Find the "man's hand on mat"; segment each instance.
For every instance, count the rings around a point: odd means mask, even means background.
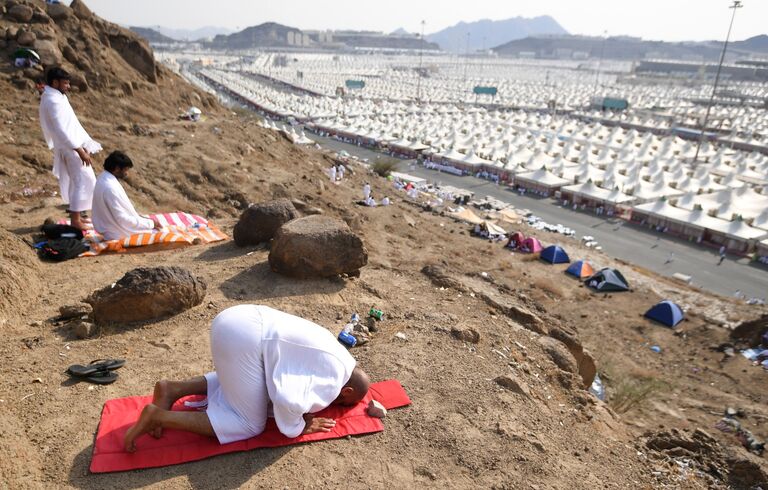
[[[92,159],[90,154],[83,148],[78,148],[75,150],[83,162],[83,166],[92,166]]]
[[[302,435],[310,434],[320,432],[330,432],[335,426],[337,422],[333,419],[316,417],[311,414],[304,414],[303,418],[304,418],[306,425]]]
[[[162,225],[161,224],[158,220],[154,219],[153,220],[154,225],[153,229],[158,230],[162,229]]]

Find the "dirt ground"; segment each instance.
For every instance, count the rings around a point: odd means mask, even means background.
[[[211,105],[200,123],[179,122],[175,117],[198,92],[167,72],[159,82],[114,97],[105,88],[72,95],[72,103],[88,131],[106,147],[98,162],[113,148],[128,151],[138,166],[125,188],[141,212],[183,210],[208,216],[229,234],[246,204],[276,197],[296,198],[344,220],[362,237],[371,257],[360,277],[297,281],[270,272],[267,246],[239,248],[231,241],[151,253],[128,253],[54,263],[40,262],[26,244],[46,217],[63,215],[46,148],[37,123],[37,97],[0,77],[3,125],[0,129],[0,325],[3,333],[0,360],[0,487],[15,488],[384,488],[741,488],[731,475],[744,466],[759,479],[765,475],[763,459],[746,452],[733,435],[713,429],[726,407],[744,409],[743,425],[761,438],[768,437],[766,399],[768,374],[739,355],[729,358],[711,349],[728,339],[727,327],[758,316],[762,311],[669,281],[579,246],[577,242],[544,232],[536,233],[543,243],[562,243],[573,258],[588,258],[599,266],[619,266],[632,285],[632,292],[606,295],[593,293],[563,273],[565,266],[551,266],[468,235],[469,226],[408,202],[385,181],[357,166],[343,183],[332,186],[323,172],[332,158],[320,150],[293,147],[278,134],[259,128],[254,117]],[[212,318],[224,308],[241,303],[265,304],[309,319],[337,332],[352,313],[380,307],[387,315],[369,344],[351,350],[374,380],[399,379],[414,402],[411,406],[389,412],[384,432],[373,435],[229,455],[172,467],[99,475],[87,472],[102,404],[111,398],[148,394],[157,379],[190,377],[211,370],[208,331]],[[70,330],[54,321],[60,306],[77,302],[138,266],[179,265],[204,279],[209,289],[202,305],[167,319],[126,326],[103,326],[94,338],[78,341]],[[579,377],[558,367],[539,334],[511,311],[522,307],[547,327],[558,325],[572,332],[594,357],[607,388],[607,402],[601,402],[582,388]],[[644,442],[651,432],[704,429],[728,457],[730,472],[720,473],[648,448]],[[118,381],[105,387],[72,382],[63,372],[69,365],[107,357],[127,359]],[[645,310],[664,297],[684,305],[688,319],[673,331],[641,318]],[[377,195],[395,196],[394,205],[372,209],[353,205],[367,179]],[[481,335],[477,345],[455,339],[450,329],[474,329]],[[421,270],[436,265],[452,280],[441,285]],[[503,375],[516,381],[520,390],[508,390],[493,381]]]

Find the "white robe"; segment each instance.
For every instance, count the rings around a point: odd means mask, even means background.
[[[226,309],[214,319],[211,330],[211,350],[216,371],[206,374],[208,402],[207,414],[219,442],[223,444],[249,438],[260,434],[265,428],[271,400],[274,418],[281,433],[290,438],[300,435],[305,427],[304,414],[318,412],[330,405],[338,396],[350,377],[355,366],[355,360],[330,331],[309,321],[265,306],[240,305]]]
[[[364,199],[366,199],[367,200],[371,193],[371,187],[369,184],[365,184],[363,188],[363,193]]]
[[[93,194],[92,220],[95,230],[109,240],[124,238],[134,234],[151,232],[154,227],[154,223],[150,218],[139,216],[118,179],[108,171],[104,171],[97,179]]]
[[[90,206],[95,178],[93,170],[90,166],[83,166],[79,156],[73,151],[77,148],[85,148],[89,153],[93,154],[102,150],[102,146],[91,138],[81,125],[71,106],[67,97],[58,90],[46,85],[41,98],[39,113],[41,127],[48,147],[54,151],[53,173],[59,180],[62,199],[69,205],[70,211],[84,211],[92,208]]]

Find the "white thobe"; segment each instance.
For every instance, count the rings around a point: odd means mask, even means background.
[[[366,199],[367,200],[371,193],[371,187],[369,184],[365,184],[363,188],[363,193],[364,199]]]
[[[152,232],[155,223],[150,219],[138,214],[118,179],[108,171],[105,171],[97,178],[93,194],[92,220],[95,230],[108,240],[113,240],[127,237],[134,234]]]
[[[74,150],[78,148],[83,148],[91,154],[99,152],[102,148],[100,144],[92,139],[84,129],[77,118],[66,96],[58,90],[46,85],[42,95],[39,110],[40,123],[48,147],[53,150],[54,154],[53,172],[59,181],[62,198],[72,212],[91,210],[91,201],[96,178],[92,167],[83,165],[81,159]]]
[[[331,167],[329,171],[330,180],[333,182],[337,181],[336,180],[337,172],[336,167]]]
[[[225,309],[214,319],[211,330],[211,351],[216,371],[206,374],[208,402],[207,414],[219,442],[224,444],[256,436],[265,429],[270,401],[277,428],[287,437],[297,437],[305,428],[304,414],[318,412],[327,407],[336,399],[350,378],[356,361],[330,331],[312,322],[265,306],[241,305]]]

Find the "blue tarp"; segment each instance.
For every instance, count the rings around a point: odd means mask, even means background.
[[[540,258],[545,261],[553,264],[566,263],[570,262],[568,255],[562,247],[556,245],[552,245],[542,250],[540,254]]]
[[[676,304],[668,300],[664,300],[654,306],[645,313],[645,317],[656,321],[670,327],[674,327],[683,320],[684,314],[681,308]]]

